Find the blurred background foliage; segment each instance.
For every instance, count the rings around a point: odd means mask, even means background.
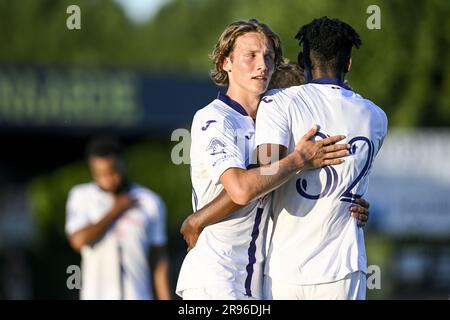
[[[208,56],[221,32],[231,21],[255,17],[269,24],[282,38],[285,54],[289,58],[295,60],[299,48],[293,37],[299,26],[321,16],[337,17],[351,24],[360,34],[363,41],[362,49],[355,51],[353,69],[348,77],[355,90],[375,101],[388,113],[391,126],[450,126],[450,97],[446,93],[450,88],[450,56],[447,49],[450,44],[450,2],[446,0],[411,1],[399,0],[369,0],[357,1],[307,0],[303,1],[291,0],[274,1],[264,0],[172,0],[167,3],[152,20],[142,24],[134,24],[127,18],[118,4],[110,0],[53,1],[49,0],[26,0],[16,1],[0,0],[0,34],[5,44],[0,53],[0,61],[53,64],[70,64],[96,66],[138,66],[142,69],[179,72],[206,75],[211,66]],[[64,28],[66,16],[65,11],[69,4],[78,4],[82,10],[82,30],[70,33]],[[366,27],[367,7],[375,4],[381,8],[381,30],[370,30]]]

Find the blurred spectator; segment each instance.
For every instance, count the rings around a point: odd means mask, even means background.
[[[114,139],[99,138],[92,141],[87,148],[87,158],[94,182],[74,186],[69,194],[66,210],[66,231],[70,243],[74,250],[81,252],[82,260],[81,265],[82,283],[80,299],[170,299],[170,293],[168,277],[168,261],[166,253],[166,245],[167,237],[165,227],[166,213],[164,204],[158,195],[142,186],[131,183],[127,180],[121,146]]]

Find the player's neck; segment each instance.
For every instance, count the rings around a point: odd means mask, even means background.
[[[236,91],[238,90],[233,90],[229,88],[227,92],[227,94],[229,97],[237,102],[244,108],[248,115],[254,119],[256,118],[257,109],[261,98],[259,95],[255,95],[247,93]]]
[[[315,70],[314,69],[311,73],[312,77],[311,81],[312,80],[323,78],[334,78],[344,81],[344,73],[339,73],[331,71]]]

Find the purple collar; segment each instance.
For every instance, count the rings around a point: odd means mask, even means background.
[[[221,92],[219,92],[217,98],[239,113],[244,116],[249,116],[245,109],[236,101],[231,98],[227,95]]]
[[[319,84],[323,84],[334,85],[339,86],[347,90],[351,90],[343,81],[337,78],[329,78],[326,77],[322,78],[314,79],[309,83]]]

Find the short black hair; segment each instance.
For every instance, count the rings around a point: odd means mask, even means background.
[[[316,67],[320,69],[331,70],[341,72],[345,70],[347,62],[351,55],[351,50],[353,46],[359,48],[362,43],[358,34],[350,25],[338,19],[331,19],[325,16],[319,19],[315,19],[310,23],[305,25],[300,28],[295,37],[299,41],[299,45],[303,45],[305,63],[310,67]],[[303,61],[298,62],[302,65]]]
[[[100,137],[95,137],[90,140],[86,148],[86,156],[88,159],[93,156],[100,157],[105,157],[112,156],[121,158],[123,155],[123,149],[121,145],[115,138],[106,136]]]

